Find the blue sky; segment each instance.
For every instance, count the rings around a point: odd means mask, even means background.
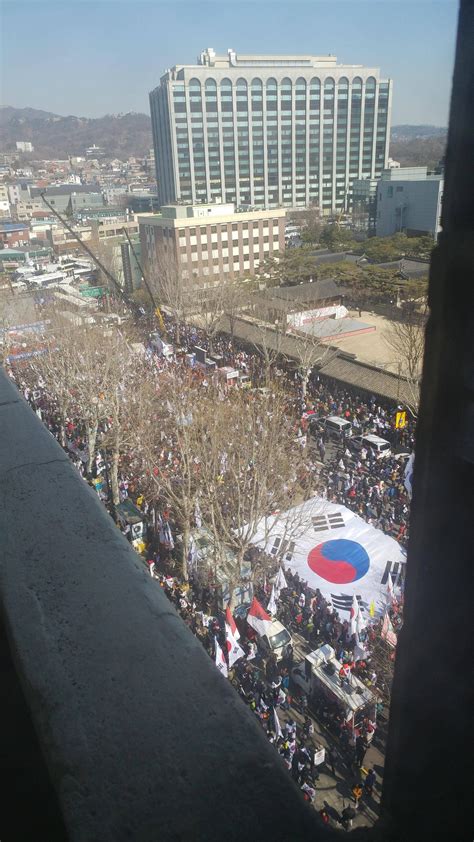
[[[231,47],[239,53],[335,54],[340,63],[357,63],[381,68],[382,74],[394,79],[393,123],[447,125],[456,31],[457,0],[283,0],[128,0],[65,0],[61,2],[4,0],[1,7],[2,31],[2,105],[39,108],[61,114],[97,117],[109,112],[148,111],[148,92],[158,84],[162,71],[176,63],[194,63],[199,52],[207,46],[224,53]]]

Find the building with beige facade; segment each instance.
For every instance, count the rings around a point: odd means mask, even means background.
[[[151,278],[159,278],[164,261],[175,261],[182,278],[196,281],[203,287],[214,285],[219,279],[251,276],[263,260],[285,249],[285,225],[286,213],[284,209],[268,211],[236,212],[233,204],[218,204],[196,205],[174,205],[164,206],[160,215],[139,216],[141,251],[145,266]]]
[[[317,204],[324,215],[350,208],[354,179],[379,177],[388,160],[392,84],[376,67],[339,63],[335,56],[283,55],[244,55],[228,49],[227,55],[218,55],[210,48],[202,52],[195,65],[175,65],[162,76],[159,86],[149,94],[160,206],[177,201],[193,203],[215,201],[234,202],[237,207],[305,207]]]

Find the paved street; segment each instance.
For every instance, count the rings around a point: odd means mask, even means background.
[[[352,785],[358,780],[364,781],[365,775],[356,769],[352,772],[345,758],[338,751],[338,743],[322,724],[313,717],[314,734],[308,742],[326,748],[329,744],[339,756],[335,766],[335,775],[333,775],[325,763],[322,767],[317,785],[314,806],[317,810],[329,806],[328,812],[332,824],[339,827],[335,814],[331,814],[331,808],[339,815],[346,806],[354,804],[351,794]],[[374,768],[377,778],[372,797],[368,798],[365,793],[361,799],[356,817],[353,821],[353,827],[372,825],[377,820],[384,765],[383,747],[380,738],[385,736],[386,720],[378,721],[378,727],[373,741],[366,753],[363,769]],[[304,638],[293,632],[294,660],[296,665],[310,650]],[[278,709],[278,715],[282,723],[292,717],[300,726],[305,718],[293,708],[288,714]]]

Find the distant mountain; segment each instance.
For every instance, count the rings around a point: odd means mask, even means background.
[[[6,125],[13,118],[21,122],[23,120],[39,120],[58,117],[53,113],[41,110],[30,108],[26,108],[18,109],[11,106],[5,106],[0,108],[0,127]]]
[[[447,135],[447,128],[425,125],[400,125],[392,127],[390,145],[390,156],[400,163],[402,167],[415,166],[426,166],[430,169],[434,169],[439,163],[445,154]]]
[[[109,156],[125,159],[132,155],[144,156],[152,146],[151,120],[148,115],[140,113],[109,115],[99,118],[88,118],[71,116],[62,116],[45,111],[29,108],[18,109],[10,106],[0,107],[0,120],[1,138],[0,151],[9,152],[15,151],[15,144],[17,140],[32,141],[34,148],[33,158],[66,158],[72,155],[83,155],[87,147],[95,144],[103,148]],[[445,151],[447,129],[428,125],[397,125],[392,128],[391,134],[390,155],[404,166],[422,166],[435,167],[443,156]]]
[[[422,138],[443,137],[447,135],[447,129],[444,127],[440,127],[429,125],[398,125],[392,127],[391,134],[391,140],[409,140]]]
[[[132,155],[144,156],[152,146],[151,121],[149,115],[137,113],[109,115],[99,118],[87,118],[72,116],[62,116],[39,110],[29,108],[17,109],[10,106],[0,108],[1,152],[15,152],[15,144],[18,140],[31,141],[34,147],[34,153],[29,157],[50,159],[55,158],[64,159],[72,155],[83,156],[86,149],[94,144],[103,148],[108,156],[125,159]]]

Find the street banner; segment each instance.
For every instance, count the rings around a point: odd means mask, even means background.
[[[325,761],[325,750],[326,749],[323,748],[316,750],[314,754],[314,766],[318,766],[324,763]]]
[[[281,526],[281,540],[285,540],[291,549],[286,551],[283,561],[285,567],[295,573],[313,589],[318,589],[342,619],[349,619],[354,595],[358,601],[362,615],[358,621],[359,631],[363,626],[364,618],[380,616],[385,612],[387,603],[387,584],[390,577],[395,592],[399,592],[399,583],[407,555],[397,541],[365,521],[348,508],[319,498],[314,498],[279,515],[278,524],[272,529],[271,518],[261,524],[254,541],[269,552]],[[265,535],[269,534],[270,525],[271,540],[265,543]]]
[[[410,499],[411,499],[412,495],[412,484],[414,468],[414,463],[415,455],[416,454],[412,453],[407,461],[405,468],[404,477],[404,484]]]
[[[395,420],[395,428],[398,429],[402,429],[406,427],[407,423],[407,415],[406,411],[399,411],[396,413]]]

